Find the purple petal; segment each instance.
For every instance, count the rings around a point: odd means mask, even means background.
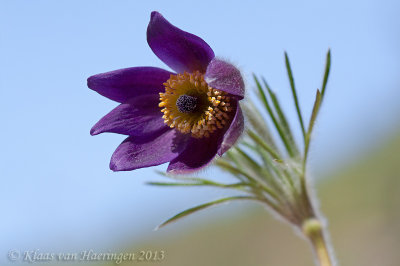
[[[151,67],[134,67],[132,68],[127,68],[99,74],[89,77],[87,83],[89,88],[110,99],[121,103],[125,102],[131,98],[141,95],[150,94],[156,94],[165,90],[163,83],[168,80],[173,73],[159,68]]]
[[[149,95],[144,95],[130,99],[127,103],[121,104],[106,115],[101,120],[95,124],[91,130],[91,135],[96,135],[104,132],[108,132],[134,136],[140,136],[164,129],[169,127],[164,122],[162,118],[162,113],[158,107],[159,97],[156,93]]]
[[[228,129],[225,133],[223,139],[217,154],[221,156],[234,145],[242,133],[244,129],[244,119],[242,111],[240,106],[238,102],[235,115]]]
[[[240,72],[236,67],[229,63],[219,59],[215,58],[210,62],[207,68],[205,75],[205,80],[208,84],[210,86],[218,90],[224,91],[230,94],[238,96],[241,99],[243,99],[245,91],[245,87],[244,82],[242,76]]]
[[[218,147],[222,140],[220,136],[215,137],[211,136],[208,138],[200,138],[202,139],[191,138],[188,142],[186,149],[176,158],[170,162],[167,171],[174,174],[181,174],[190,173],[198,170],[206,166],[210,163],[217,153]]]
[[[128,171],[141,168],[158,165],[168,162],[176,158],[182,150],[186,147],[187,139],[187,135],[184,135],[172,129],[168,129],[165,131],[147,135],[140,137],[129,137],[121,143],[112,156],[110,164],[110,169],[114,171]]]
[[[208,64],[215,56],[213,51],[207,43],[199,37],[181,30],[170,23],[158,12],[155,11],[151,13],[151,18],[147,30],[147,40],[149,45],[155,54],[166,64],[178,73],[183,73],[184,71],[193,72],[197,70],[203,73],[205,72]]]

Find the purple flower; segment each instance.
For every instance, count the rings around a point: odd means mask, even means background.
[[[243,117],[239,102],[244,96],[244,83],[239,70],[229,63],[214,57],[214,52],[206,42],[197,36],[181,30],[171,24],[158,12],[152,12],[147,31],[147,41],[154,53],[176,73],[153,67],[135,67],[117,70],[88,77],[88,87],[102,95],[121,104],[101,119],[91,130],[91,135],[109,132],[128,135],[112,155],[110,169],[117,171],[126,171],[170,162],[167,171],[174,173],[186,173],[195,171],[209,164],[216,155],[221,155],[233,145],[243,131]]]

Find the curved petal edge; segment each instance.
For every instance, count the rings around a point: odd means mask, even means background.
[[[216,58],[214,58],[210,63],[207,68],[205,75],[205,80],[208,84],[210,86],[218,90],[220,90],[236,96],[240,99],[244,99],[245,89],[245,85],[240,71],[233,65],[223,60]]]
[[[150,47],[157,56],[172,69],[179,73],[183,73],[184,71],[193,72],[197,70],[204,73],[209,63],[215,56],[213,51],[209,45],[204,40],[197,36],[182,30],[173,25],[163,17],[160,13],[153,11],[151,14],[151,18],[147,30],[147,41]]]
[[[117,102],[123,103],[136,96],[151,94],[157,94],[163,91],[164,87],[163,83],[168,80],[173,73],[156,67],[132,67],[94,75],[88,78],[87,82],[87,86],[91,89],[108,98]]]
[[[218,150],[218,155],[221,156],[234,145],[239,138],[243,132],[244,128],[244,120],[243,113],[239,104],[240,103],[237,103],[237,107],[235,115],[228,129],[225,133],[221,144]]]
[[[110,163],[110,169],[114,171],[128,171],[146,167],[159,165],[170,161],[176,158],[186,146],[186,137],[175,130],[168,130],[160,133],[151,134],[141,137],[133,137],[131,136],[124,140],[118,147],[113,154]]]
[[[169,128],[164,122],[162,118],[162,113],[158,107],[159,97],[156,93],[149,95],[144,95],[130,99],[127,103],[120,104],[96,123],[92,128],[90,132],[91,135],[95,135],[106,132],[121,134],[132,136],[140,136],[152,133],[161,130],[167,129]]]
[[[211,138],[203,138],[201,139],[191,138],[188,143],[186,148],[178,157],[171,161],[166,171],[173,174],[189,174],[199,170],[205,167],[212,162],[217,153],[218,148],[223,138],[219,137],[214,138],[210,137]]]

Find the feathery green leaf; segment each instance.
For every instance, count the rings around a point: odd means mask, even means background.
[[[257,135],[257,134],[250,130],[247,131],[249,137],[257,144],[270,154],[272,157],[272,158],[276,159],[281,160],[281,158],[279,154],[271,147]]]
[[[207,181],[209,182],[147,182],[148,185],[161,186],[211,186],[225,188],[242,188],[248,186],[249,186],[249,184],[244,182],[240,182],[231,184],[224,184],[211,181]]]
[[[330,71],[331,63],[331,53],[330,48],[327,53],[326,60],[325,70],[324,75],[321,92],[321,98],[323,99],[325,93],[326,87],[327,84]]]
[[[300,154],[299,153],[295,140],[294,140],[292,132],[288,123],[285,115],[279,103],[278,99],[276,95],[270,88],[268,84],[264,78],[262,78],[264,85],[267,90],[269,94],[279,119],[280,124],[286,135],[295,154],[296,155]]]
[[[255,75],[253,74],[254,79],[260,95],[261,99],[264,104],[271,119],[272,120],[275,127],[288,153],[291,157],[292,157],[296,156],[286,136],[276,118],[269,103],[265,93],[259,81]]]
[[[302,132],[303,134],[304,139],[306,134],[302,116],[301,113],[299,104],[296,91],[294,80],[290,64],[288,56],[286,52],[285,53],[285,62],[289,79],[292,92],[299,120],[301,127]]]
[[[224,198],[210,202],[191,208],[177,214],[166,221],[156,228],[157,229],[158,229],[165,226],[166,225],[179,219],[187,216],[193,213],[204,209],[215,205],[235,200],[248,200],[246,199],[254,200],[258,200],[257,198],[249,196],[232,196],[234,197],[230,197]]]
[[[246,104],[242,105],[242,107],[246,116],[247,120],[256,133],[270,145],[274,148],[276,148],[276,146],[272,137],[268,126],[265,119],[264,119],[259,111],[253,102],[249,99],[248,98],[248,102]]]
[[[303,169],[305,166],[308,154],[310,141],[311,136],[312,132],[318,113],[322,99],[322,98],[321,94],[319,90],[317,90],[316,97],[313,108],[311,117],[310,119],[308,128],[305,141],[305,148],[303,162]]]

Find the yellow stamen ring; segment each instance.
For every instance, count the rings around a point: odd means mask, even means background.
[[[197,138],[208,137],[218,129],[222,129],[226,125],[230,118],[228,114],[232,111],[231,98],[225,92],[214,89],[207,84],[204,79],[204,75],[197,71],[193,73],[184,72],[183,74],[171,75],[169,80],[164,83],[165,89],[165,93],[160,93],[160,101],[159,105],[162,109],[164,122],[169,126],[176,129],[185,134],[191,133],[193,137]],[[197,99],[196,109],[191,112],[180,112],[177,106],[177,100],[181,95],[186,95]]]

